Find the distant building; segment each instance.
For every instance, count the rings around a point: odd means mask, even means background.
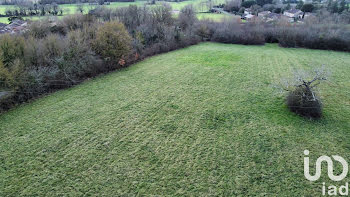
[[[241,17],[241,19],[245,20],[249,20],[248,21],[253,19],[253,18],[257,16],[250,14],[243,14]]]
[[[266,22],[268,22],[278,20],[280,19],[282,15],[280,14],[275,13],[271,13],[265,16]]]
[[[299,18],[300,14],[302,14],[302,11],[298,9],[293,9],[285,11],[284,12],[283,14],[288,17],[295,18],[295,19]]]
[[[6,28],[5,27],[9,24],[1,23],[0,23],[0,29]]]
[[[271,13],[270,11],[262,11],[264,12],[259,12],[258,15],[258,17],[262,17],[263,18],[267,16],[267,15]]]
[[[12,34],[19,33],[23,32],[27,30],[27,25],[28,25],[27,21],[19,20],[15,20],[10,24],[6,25],[2,24],[0,24],[0,34],[8,33]]]
[[[315,17],[317,16],[313,13],[309,12],[305,12],[305,13],[306,14],[302,13],[299,15],[299,19],[303,19],[303,15],[304,15],[304,19],[308,18],[312,16],[316,16]]]
[[[290,22],[294,22],[294,18],[289,17],[282,14],[272,13],[268,14],[262,19],[266,22],[272,22],[280,20],[282,20]]]
[[[249,8],[248,8],[244,10],[244,14],[252,14],[252,10]]]

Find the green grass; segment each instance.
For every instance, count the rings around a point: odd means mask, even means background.
[[[8,17],[0,17],[0,23],[2,23],[9,24]]]
[[[230,20],[240,20],[240,17],[238,16],[233,15],[229,15],[213,13],[197,13],[197,18],[201,20],[206,19],[210,19],[216,21],[221,21],[225,19]]]
[[[182,9],[184,7],[191,4],[194,5],[195,9],[202,12],[204,11],[208,11],[208,8],[204,5],[206,1],[204,0],[187,0],[189,1],[177,2],[171,2],[157,1],[157,5],[158,4],[166,3],[170,5],[174,11],[178,11]],[[134,5],[141,6],[145,5],[146,1],[138,0],[140,1],[130,2],[111,2],[110,5],[105,6],[109,8],[126,7],[130,5]],[[78,4],[63,4],[59,5],[59,7],[64,10],[63,15],[68,15],[77,13]],[[6,9],[13,9],[16,7],[12,5],[0,5],[0,14],[5,14]],[[95,5],[90,5],[87,3],[83,5],[84,11],[84,13],[88,13],[88,11],[96,7]],[[215,20],[220,20],[225,17],[223,16],[216,16],[207,14],[205,17],[208,18]],[[9,17],[0,17],[0,23],[9,23],[8,18]],[[220,3],[224,3],[226,1],[222,0],[212,0],[213,5],[216,5]],[[23,17],[26,19],[37,20],[42,18],[44,17],[38,16],[34,17]],[[199,18],[201,19],[203,14],[199,14]]]
[[[110,5],[106,5],[106,7],[110,8],[125,7],[130,5],[134,5],[143,6],[146,1],[136,1],[134,2],[111,2]],[[78,4],[62,4],[58,6],[60,7],[59,8],[63,9],[63,15],[68,15],[78,13],[77,7],[78,9]],[[12,5],[0,5],[0,14],[5,14],[6,9],[12,9],[16,8]],[[90,5],[87,3],[83,5],[85,15],[87,12],[97,6],[93,5]],[[24,17],[24,19],[38,20],[39,19],[44,18],[41,16],[35,16],[33,17]],[[3,23],[9,23],[8,18],[9,17],[0,17],[0,22]]]
[[[0,14],[5,14],[5,11],[9,9],[10,10],[15,8],[17,6],[11,5],[0,5]]]
[[[142,6],[147,1],[137,1],[133,2],[111,2],[110,5],[106,5],[106,7],[112,8],[121,7],[125,7],[131,5],[135,5]],[[65,15],[68,14],[73,14],[77,12],[78,4],[60,4],[58,8],[63,9]],[[12,10],[10,9],[15,9],[16,6],[12,5],[0,5],[0,14],[5,14],[5,12],[7,9]],[[93,5],[89,5],[88,3],[84,3],[86,4],[83,4],[84,10],[86,12],[90,9],[91,9],[97,6]]]
[[[340,155],[350,162],[350,66],[350,54],[341,52],[280,48],[276,45],[254,46],[230,45],[210,43],[203,44],[153,57],[122,70],[86,82],[73,88],[60,91],[20,106],[0,116],[0,196],[78,196],[82,195],[101,196],[137,195],[182,196],[321,196],[321,181],[328,181],[325,167],[322,178],[316,182],[308,182],[303,176],[303,150],[308,148],[313,164],[319,155]],[[324,107],[324,118],[319,121],[306,120],[288,111],[284,103],[283,96],[276,94],[272,85],[291,73],[294,68],[308,68],[324,64],[332,70],[331,85],[320,85]]]
[[[208,1],[206,0],[185,0],[187,1],[177,2],[173,2],[157,1],[157,4],[167,3],[167,4],[171,5],[172,9],[175,10],[179,11],[180,10],[184,7],[188,5],[192,4],[195,9],[199,12],[209,11],[207,10],[210,9],[206,6]],[[211,0],[211,1],[213,5],[217,5],[223,3],[225,3],[225,0]]]
[[[110,5],[104,5],[109,8],[126,7],[130,5],[133,5],[142,6],[147,2],[145,1],[137,1],[133,2],[111,2]],[[77,4],[64,4],[59,6],[64,10],[64,13],[65,15],[70,14],[74,14],[78,12],[77,10],[78,6]],[[84,4],[84,13],[86,13],[90,10],[96,7],[95,5]]]

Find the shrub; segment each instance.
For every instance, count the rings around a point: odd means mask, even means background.
[[[42,40],[42,54],[40,54],[40,59],[42,59],[43,60],[39,61],[43,63],[43,66],[50,66],[55,64],[55,62],[56,58],[62,56],[63,52],[66,47],[67,44],[65,39],[62,37],[56,34],[51,34]]]
[[[17,58],[8,65],[7,66],[3,64],[4,63],[0,61],[0,88],[3,89],[8,89],[12,91],[16,91],[24,86],[26,81],[25,72],[23,72],[24,68],[24,66],[22,62]]]
[[[181,9],[181,10],[179,14],[178,19],[180,28],[182,28],[184,30],[188,29],[194,26],[198,19],[197,19],[193,5],[191,4],[192,5],[188,5]]]
[[[151,22],[152,22],[154,26],[155,24],[169,26],[173,24],[174,22],[174,20],[172,14],[172,9],[170,5],[168,4],[163,4],[159,6],[155,6],[151,8]]]
[[[302,47],[314,49],[332,50],[345,51],[350,51],[350,31],[345,27],[341,25],[337,25],[309,24],[304,25],[286,26],[281,26],[275,27],[276,38],[278,39],[280,46],[285,47]]]
[[[0,58],[5,67],[8,67],[16,58],[21,57],[22,57],[24,53],[24,49],[25,41],[22,36],[12,36],[7,34],[0,36]]]
[[[211,25],[212,30],[210,31],[214,32],[212,37],[211,40],[217,42],[236,44],[253,45],[257,45],[264,44],[265,40],[264,33],[259,26],[253,24],[251,25],[242,25],[231,21],[227,21],[222,23],[218,23],[215,25]]]
[[[327,73],[324,68],[319,69],[315,69],[312,74],[304,71],[300,71],[296,73],[294,79],[289,80],[285,81],[282,87],[284,90],[288,91],[286,102],[288,107],[291,111],[300,115],[304,117],[316,119],[321,118],[322,114],[322,104],[320,98],[319,98],[315,89],[322,81],[327,80]]]
[[[47,20],[37,20],[39,21],[35,21],[30,24],[28,30],[28,34],[36,38],[43,38],[47,36],[50,32],[50,28],[49,21]]]
[[[102,66],[102,62],[95,54],[90,48],[88,44],[84,39],[82,31],[77,30],[70,32],[67,36],[67,45],[62,55],[55,61],[58,67],[64,78],[61,80],[68,81],[73,84],[77,83],[82,79],[93,76],[101,72],[104,72],[105,70]]]
[[[226,3],[223,9],[228,12],[234,12],[232,11],[238,12],[240,7],[241,7],[242,1],[243,0],[231,0],[227,2]]]
[[[106,62],[110,65],[117,65],[119,60],[126,57],[131,51],[131,38],[129,34],[126,30],[123,24],[116,22],[108,22],[104,24],[97,30],[96,37],[93,41],[93,48],[96,53],[102,57],[103,57]]]
[[[63,24],[62,24],[68,31],[73,30],[75,30],[79,28],[83,28],[84,26],[84,25],[93,23],[94,21],[94,17],[91,15],[76,14],[74,15],[69,15],[64,17],[62,21]]]
[[[210,39],[210,32],[208,26],[202,23],[198,25],[196,29],[196,34],[200,37],[201,41],[204,41]]]
[[[320,100],[311,89],[306,88],[308,87],[299,86],[301,87],[297,87],[294,91],[289,92],[288,96],[287,97],[287,104],[290,110],[293,112],[305,117],[316,118],[316,119],[321,117],[322,115],[322,105]]]

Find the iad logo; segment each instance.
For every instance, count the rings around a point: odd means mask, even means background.
[[[333,174],[333,162],[331,158],[327,156],[321,156],[317,159],[316,164],[316,171],[315,175],[311,176],[309,172],[309,157],[304,157],[304,177],[310,181],[315,181],[319,179],[321,175],[321,166],[322,162],[327,162],[328,168],[328,176],[331,180],[336,181],[340,181],[344,179],[347,175],[348,171],[348,164],[345,160],[345,159],[340,156],[336,155],[332,155],[332,158],[336,161],[340,162],[342,164],[343,170],[341,174],[337,176]],[[304,155],[308,156],[309,155],[309,151],[308,150],[304,150]]]
[[[326,156],[320,156],[316,161],[316,171],[314,176],[310,175],[309,166],[310,168],[310,163],[308,155],[309,155],[309,151],[308,150],[304,150],[304,155],[307,157],[304,157],[304,177],[310,181],[316,181],[320,178],[321,174],[321,166],[322,162],[327,162],[328,176],[332,181],[340,181],[344,179],[347,175],[348,171],[348,164],[343,157],[336,155],[332,155],[332,157]],[[348,183],[337,188],[337,186],[333,185],[326,186],[326,183],[322,182],[322,195],[326,195],[327,194],[332,196],[338,195],[336,194],[343,195],[348,195],[349,187],[348,188]],[[332,158],[337,161],[342,165],[342,173],[339,175],[334,175],[333,172],[333,162]]]

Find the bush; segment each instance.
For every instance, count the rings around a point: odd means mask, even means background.
[[[337,25],[309,24],[293,26],[280,26],[275,28],[276,36],[279,42],[280,46],[285,47],[301,47],[315,49],[331,50],[344,51],[350,51],[350,31],[345,27],[341,25]]]
[[[252,24],[253,25],[246,24],[248,25],[242,25],[234,22],[228,21],[222,23],[218,23],[215,25],[211,25],[211,31],[214,32],[212,37],[211,40],[217,42],[227,43],[234,44],[255,45],[260,45],[265,43],[265,40],[264,33],[259,26]]]
[[[310,90],[305,87],[299,87],[289,93],[287,97],[287,104],[289,108],[292,112],[296,113],[302,116],[316,119],[321,117],[322,115],[322,105],[320,100],[315,94],[312,90]]]
[[[76,14],[74,15],[68,15],[64,17],[61,23],[63,23],[64,24],[60,24],[65,27],[68,31],[73,30],[79,29],[84,27],[84,25],[93,23],[94,21],[94,17],[91,15]]]
[[[47,36],[50,32],[50,25],[48,20],[40,20],[32,22],[28,29],[28,34],[36,38],[43,38]]]
[[[67,46],[64,51],[62,55],[59,59],[57,59],[56,63],[59,69],[63,73],[64,81],[68,81],[74,84],[78,83],[79,81],[85,78],[94,76],[107,70],[103,68],[102,60],[98,58],[95,54],[90,48],[88,44],[84,39],[83,32],[80,30],[70,32],[67,36]]]
[[[321,118],[322,114],[322,106],[320,98],[318,97],[315,89],[322,81],[327,80],[327,73],[324,68],[319,69],[315,69],[312,74],[304,71],[296,72],[294,78],[286,81],[284,83],[281,88],[288,91],[286,102],[288,107],[291,111],[300,115],[304,117],[315,119]]]
[[[196,34],[200,37],[201,41],[205,41],[210,40],[211,35],[210,32],[211,34],[209,27],[208,29],[208,25],[204,23],[200,23],[196,28]]]
[[[131,51],[131,42],[132,40],[129,34],[125,28],[124,25],[118,22],[108,22],[99,27],[97,31],[96,36],[92,43],[94,51],[104,59],[108,64],[113,66],[118,65],[120,60],[128,56]]]
[[[197,19],[195,11],[193,5],[191,4],[192,5],[188,5],[181,9],[178,19],[180,28],[183,28],[181,29],[186,30],[194,26],[198,19]]]
[[[22,62],[18,59],[16,59],[9,65],[5,65],[0,60],[0,89],[6,89],[11,91],[15,91],[21,88],[25,85],[26,80],[26,73],[22,71],[24,70],[24,66]]]
[[[12,62],[17,58],[22,57],[24,54],[24,50],[25,40],[20,36],[12,36],[7,34],[0,36],[0,58],[5,67],[9,67]]]
[[[241,7],[242,1],[243,0],[231,0],[227,2],[226,3],[223,9],[228,12],[238,12],[240,7]]]

